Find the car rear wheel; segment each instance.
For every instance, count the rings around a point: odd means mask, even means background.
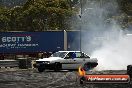
[[[87,71],[97,66],[99,64],[97,63],[93,63],[87,62],[89,63],[85,63],[83,67],[84,70]]]

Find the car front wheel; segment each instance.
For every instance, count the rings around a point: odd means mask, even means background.
[[[38,70],[39,72],[43,72],[44,70],[44,68],[39,67]]]
[[[61,63],[57,63],[57,61],[54,65],[54,71],[58,71],[61,70],[61,65],[62,67]]]

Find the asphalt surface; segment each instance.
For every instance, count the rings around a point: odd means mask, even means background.
[[[57,72],[51,71],[47,71],[40,73],[36,70],[22,70],[10,71],[6,70],[8,71],[1,71],[0,74],[0,88],[132,88],[132,86],[129,84],[86,84],[82,85],[79,83],[78,72],[76,71],[68,72],[70,71],[63,71]],[[125,71],[115,71],[109,70],[107,71],[99,71],[93,72],[91,73],[102,74],[111,73],[116,74],[114,73],[120,74],[124,74],[127,72]]]

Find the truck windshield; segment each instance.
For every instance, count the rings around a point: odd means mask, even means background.
[[[64,57],[66,54],[66,52],[57,52],[55,53],[54,53],[50,56],[53,57],[59,57],[64,58]]]

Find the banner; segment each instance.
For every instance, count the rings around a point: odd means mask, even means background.
[[[52,52],[60,50],[63,50],[64,48],[64,35],[63,31],[47,31],[45,32],[0,32],[0,53],[20,53],[25,52],[23,53],[30,52]]]

